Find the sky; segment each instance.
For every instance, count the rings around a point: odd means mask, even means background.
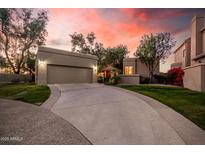
[[[92,32],[96,34],[97,41],[103,43],[104,47],[113,47],[119,44],[127,45],[130,52],[128,56],[133,58],[133,54],[136,50],[140,42],[141,37],[145,34],[155,33],[162,32],[170,32],[176,41],[176,46],[172,50],[178,47],[184,40],[190,36],[190,32],[191,20],[193,16],[198,14],[205,15],[205,9],[150,9],[128,9],[124,8],[112,9],[111,8],[107,9],[65,9],[60,8],[56,9],[48,9],[49,21],[47,28],[48,34],[46,44],[46,46],[70,51],[71,49],[70,37],[69,35],[75,32],[85,34]],[[167,59],[165,64],[160,64],[160,71],[165,72],[170,68],[170,64],[173,63],[173,54]]]

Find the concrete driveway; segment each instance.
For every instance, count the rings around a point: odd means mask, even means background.
[[[15,144],[24,144],[28,145],[38,144],[36,145],[42,144],[46,145],[55,144],[90,144],[90,142],[75,128],[69,123],[65,120],[50,111],[35,105],[30,104],[18,101],[4,99],[0,99],[0,145],[3,144],[7,145],[10,144],[14,145]]]
[[[61,94],[57,102],[52,106],[51,111],[68,121],[80,131],[93,144],[205,144],[205,135],[204,131],[190,121],[166,106],[154,100],[136,93],[118,88],[97,84],[58,84],[57,86]]]

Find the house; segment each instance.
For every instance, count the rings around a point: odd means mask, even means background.
[[[174,52],[175,56],[174,54],[174,62],[176,63],[171,64],[171,68],[178,67],[183,67],[183,68],[191,65],[191,57],[190,53],[191,49],[191,39],[190,37],[186,39]]]
[[[97,57],[92,55],[83,54],[70,52],[62,50],[44,47],[39,47],[37,54],[36,67],[36,83],[39,84],[45,84],[66,83],[93,83],[97,82]]]
[[[139,84],[140,82],[140,77],[149,77],[149,71],[148,67],[137,58],[125,58],[123,61],[123,74],[120,75],[120,83],[125,84]],[[159,67],[157,67],[154,73],[155,74],[159,74]]]
[[[205,91],[205,25],[204,16],[194,16],[191,22],[191,37],[186,39],[175,51],[174,54],[174,58],[175,62],[171,65],[171,68],[178,67],[184,68],[183,69],[185,73],[184,78],[184,87],[194,90],[201,91]]]

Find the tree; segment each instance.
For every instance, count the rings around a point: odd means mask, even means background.
[[[0,55],[0,68],[3,68],[7,66],[6,59]]]
[[[116,47],[114,47],[114,56],[115,54],[114,59],[114,65],[113,66],[121,70],[122,72],[123,68],[123,60],[129,52],[128,53],[128,49],[126,45],[123,45],[121,44]]]
[[[96,37],[94,33],[92,32],[87,34],[87,35],[85,38],[83,34],[74,32],[74,34],[70,35],[71,39],[72,49],[73,52],[76,52],[81,53],[94,55],[98,57],[98,69],[100,72],[103,68],[104,67],[108,65],[111,65],[117,68],[122,70],[123,60],[128,52],[127,46],[121,44],[115,47],[109,47],[105,49],[103,46],[103,44],[96,41]]]
[[[103,68],[104,64],[105,53],[106,51],[103,46],[103,44],[96,41],[96,37],[94,33],[92,31],[90,34],[89,32],[85,38],[84,35],[80,33],[76,33],[76,32],[70,35],[71,38],[72,50],[74,52],[76,52],[85,54],[89,54],[94,55],[98,57],[98,66],[100,71]]]
[[[76,52],[80,53],[96,55],[96,52],[100,49],[102,49],[103,45],[102,43],[98,43],[96,40],[95,34],[92,31],[90,34],[89,32],[85,38],[84,35],[80,33],[76,33],[76,32],[70,35],[71,38],[72,50],[74,52]]]
[[[36,56],[37,58],[36,54],[32,53],[29,53],[27,56],[25,65],[24,69],[25,67],[25,71],[29,72],[32,78],[32,81],[35,81],[35,68]]]
[[[160,61],[164,62],[167,57],[171,54],[171,50],[173,46],[174,47],[176,42],[174,40],[170,33],[166,33],[158,33],[154,35],[152,34],[143,36],[139,46],[134,54],[134,55],[140,59],[142,63],[143,63],[147,66],[149,70],[150,80],[151,84],[153,81],[153,76],[156,69],[159,65]]]
[[[123,60],[126,56],[128,53],[128,49],[126,45],[123,45],[121,44],[115,47],[110,47],[106,49],[107,53],[106,51],[105,55],[106,59],[105,57],[104,62],[105,66],[110,65],[117,68],[122,71],[123,67]]]
[[[47,13],[48,12],[44,10],[40,10],[37,12],[33,13],[33,9],[12,9],[2,8],[4,9],[0,9],[0,50],[7,60],[9,65],[14,73],[17,74],[21,73],[25,66],[25,64],[27,60],[26,59],[30,53],[33,53],[36,49],[38,45],[43,45],[45,42],[45,38],[47,34],[46,27],[48,20]]]
[[[26,67],[25,67],[31,75],[34,74],[35,70],[35,64],[36,58],[36,54],[30,53],[27,55],[26,61],[26,65],[25,63]]]

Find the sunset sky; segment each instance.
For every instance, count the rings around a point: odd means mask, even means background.
[[[197,14],[205,14],[205,9],[61,9],[49,9],[49,21],[47,29],[48,31],[48,35],[47,39],[46,46],[62,49],[69,50],[71,49],[69,34],[76,32],[86,34],[93,31],[96,35],[98,41],[103,43],[105,47],[111,47],[116,45],[121,44],[127,45],[130,52],[129,57],[132,57],[134,52],[139,44],[140,39],[143,34],[147,34],[161,32],[170,32],[173,36],[177,42],[175,48],[186,39],[190,35],[190,31],[191,21],[192,17]],[[169,67],[173,60],[173,55],[167,61],[167,63],[160,66],[161,71],[166,71]]]

